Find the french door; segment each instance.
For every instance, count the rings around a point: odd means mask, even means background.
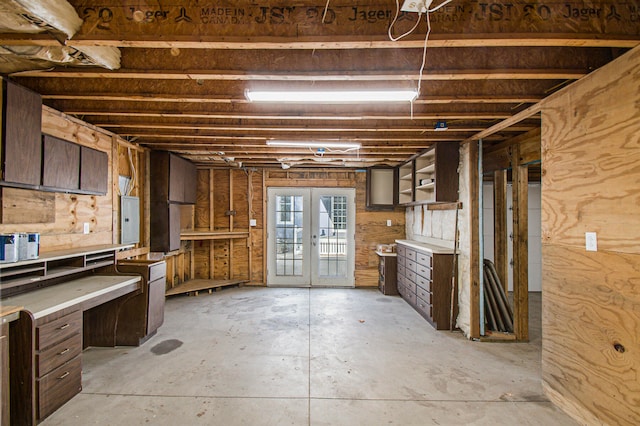
[[[293,286],[300,287],[321,286],[354,287],[355,245],[355,189],[331,188],[269,188],[267,192],[268,197],[267,274],[267,286]]]

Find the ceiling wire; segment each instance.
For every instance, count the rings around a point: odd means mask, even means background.
[[[330,2],[330,0],[327,0],[324,10],[323,17],[322,16],[322,21],[323,25],[325,23],[325,19],[327,14]]]

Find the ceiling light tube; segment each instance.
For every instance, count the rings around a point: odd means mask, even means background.
[[[333,148],[354,149],[358,149],[362,147],[360,143],[345,142],[335,141],[328,141],[324,142],[320,141],[295,141],[273,140],[269,140],[265,142],[268,146],[277,147],[288,147],[323,148]]]
[[[411,102],[417,98],[417,91],[413,89],[409,90],[369,90],[311,91],[277,91],[255,90],[247,90],[245,94],[248,100],[252,102],[280,102],[303,103],[349,103],[372,102]]]

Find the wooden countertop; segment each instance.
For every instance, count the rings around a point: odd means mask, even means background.
[[[433,244],[411,240],[396,240],[396,243],[404,245],[414,249],[426,251],[435,254],[453,254],[454,250],[451,248],[434,244]]]
[[[109,294],[126,293],[140,289],[141,276],[117,275],[91,275],[33,291],[4,299],[3,305],[10,305],[23,306],[25,310],[30,311],[36,319],[40,318],[60,310],[76,305],[91,304],[93,299],[109,298]]]
[[[0,305],[0,319],[2,324],[16,320],[19,316],[19,312],[24,308],[21,306],[16,306],[8,305],[2,304],[4,305]]]

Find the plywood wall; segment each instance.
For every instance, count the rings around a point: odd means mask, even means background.
[[[543,383],[549,398],[584,424],[640,425],[640,140],[640,47],[627,54],[545,101],[543,108],[542,151],[543,332]],[[597,232],[597,252],[585,250],[585,232]]]

